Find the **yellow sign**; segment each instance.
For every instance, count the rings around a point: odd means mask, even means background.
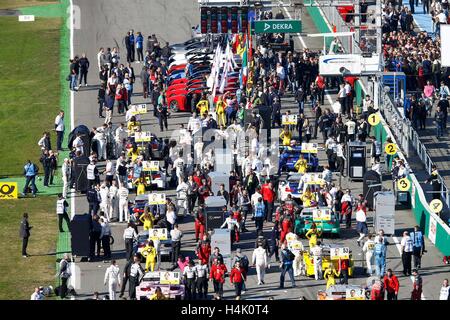
[[[429,205],[431,211],[436,214],[441,212],[443,208],[443,204],[441,200],[437,199],[435,199],[431,201]]]
[[[180,272],[161,272],[160,275],[160,284],[167,284],[176,285],[180,284]]]
[[[368,122],[371,126],[375,126],[379,124],[381,119],[380,118],[379,114],[378,113],[375,113],[371,114],[368,118]]]
[[[143,161],[142,163],[143,171],[150,171],[154,172],[155,171],[159,171],[159,161]]]
[[[330,209],[320,208],[322,209],[314,209],[313,212],[313,221],[330,221],[331,219],[331,213]]]
[[[296,115],[283,115],[282,118],[282,125],[297,125],[298,120],[297,119],[298,116]]]
[[[153,229],[149,229],[149,239],[152,240],[167,240],[168,238],[168,232],[167,228],[157,228]]]
[[[143,104],[138,104],[140,105],[135,105],[131,106],[131,111],[132,115],[144,114],[147,113],[147,105]]]
[[[18,199],[18,186],[16,182],[0,182],[0,200]]]
[[[302,143],[301,150],[302,153],[318,153],[318,144],[316,143]]]
[[[349,259],[349,249],[348,247],[345,247],[341,248],[330,248],[330,254],[331,260],[348,259]]]
[[[151,140],[151,133],[148,131],[144,131],[146,132],[135,132],[135,142],[150,142]]]
[[[152,193],[148,195],[149,199],[149,204],[153,205],[162,204],[160,205],[166,204],[166,196],[167,195],[163,194]]]
[[[403,178],[399,180],[398,179],[397,186],[400,191],[408,191],[410,189],[411,185],[410,181],[406,178]]]
[[[385,152],[389,155],[393,155],[397,153],[397,146],[395,144],[391,143],[390,143],[385,146]]]
[[[365,290],[363,289],[346,289],[346,300],[365,300]]]
[[[302,245],[301,241],[295,240],[293,241],[292,241],[290,245],[291,245],[291,249],[296,250],[301,250],[303,249],[303,245]]]

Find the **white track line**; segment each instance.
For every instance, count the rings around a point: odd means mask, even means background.
[[[79,281],[81,280],[79,267],[75,263],[72,256],[72,260],[71,267],[72,275],[70,279],[70,283],[75,290],[77,290],[81,287]],[[74,17],[73,12],[74,14],[73,0],[69,0],[70,2],[70,35],[70,58],[72,59],[74,56]],[[74,91],[70,90],[70,106],[71,128],[71,132],[75,127],[74,102]],[[71,211],[71,218],[73,218],[75,214],[75,197],[76,191],[73,189],[71,189],[71,199],[70,203]]]
[[[398,238],[394,236],[392,236],[393,239],[395,243],[400,256],[401,258],[402,254],[402,250],[400,242]],[[422,290],[421,300],[426,300],[425,296],[424,295]],[[411,278],[410,279],[413,283],[413,279]]]

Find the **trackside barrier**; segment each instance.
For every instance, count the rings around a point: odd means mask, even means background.
[[[411,192],[412,212],[417,223],[423,231],[425,235],[436,247],[443,255],[450,256],[450,228],[439,216],[430,211],[428,202],[421,186],[415,175],[411,173],[408,178],[411,182]],[[396,123],[401,122],[401,126],[392,125],[392,129],[397,131],[397,136],[390,130],[391,126],[388,124],[383,116],[380,123],[373,128],[374,134],[377,138],[384,145],[386,141],[387,137],[391,137],[392,141],[404,150],[409,151],[408,139],[426,166],[428,173],[430,173],[432,162],[426,150],[425,146],[421,143],[417,134],[411,125],[408,130],[404,125],[408,126],[399,112],[392,103],[390,99],[383,98],[385,103],[389,100],[388,111],[392,112],[391,122],[395,119]],[[316,27],[321,33],[331,32],[327,19],[323,14],[323,10],[317,7],[307,7],[307,11],[311,16]],[[362,82],[355,85],[355,91],[357,91],[357,103],[360,103],[361,96],[366,95]],[[443,185],[442,196],[449,208],[449,196],[447,187]],[[406,162],[408,162],[401,150],[396,154]],[[410,139],[402,138],[403,141],[397,141],[396,136],[401,137],[410,137]],[[408,146],[408,148],[402,148]]]

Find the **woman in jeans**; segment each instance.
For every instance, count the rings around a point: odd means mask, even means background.
[[[243,217],[242,228],[243,233],[248,231],[245,226],[246,220],[247,220],[247,216],[250,212],[251,208],[251,203],[250,198],[248,194],[248,191],[246,190],[241,189],[241,190],[238,196],[238,204],[242,213]]]

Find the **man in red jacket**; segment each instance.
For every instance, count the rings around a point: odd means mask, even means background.
[[[216,257],[213,262],[209,277],[213,282],[214,290],[215,294],[214,299],[217,300],[221,300],[223,296],[223,285],[225,281],[225,275],[227,271],[225,264],[221,263]]]
[[[203,239],[198,243],[197,248],[197,255],[200,260],[201,260],[202,264],[208,264],[211,253],[211,246],[206,234],[204,234],[203,237]]]
[[[391,269],[388,269],[386,274],[384,278],[384,283],[385,289],[387,292],[387,300],[397,300],[399,288],[399,283],[398,279],[393,273]]]
[[[280,243],[284,243],[286,235],[290,232],[292,231],[292,222],[290,218],[290,215],[285,215],[282,222],[281,227]]]
[[[240,300],[240,298],[243,286],[245,279],[245,272],[243,268],[241,266],[239,261],[237,261],[234,267],[231,271],[230,276],[230,281],[233,285],[234,283],[236,298],[236,300]]]
[[[203,208],[199,208],[195,216],[195,238],[197,243],[199,239],[203,238],[203,234],[205,233],[205,217],[203,214]]]
[[[262,195],[265,207],[265,219],[266,223],[268,221],[272,222],[272,217],[274,205],[275,197],[275,191],[272,182],[271,183],[268,179],[266,183],[262,185],[261,190]]]

